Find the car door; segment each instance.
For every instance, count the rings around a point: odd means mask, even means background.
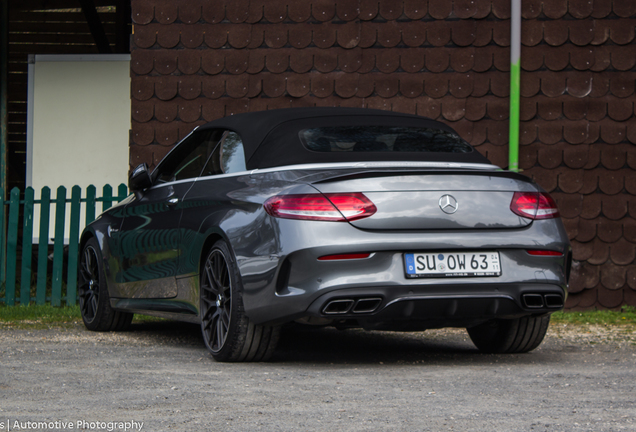
[[[119,270],[116,277],[120,296],[126,298],[170,298],[176,296],[176,276],[178,267],[180,234],[179,225],[183,209],[183,199],[195,180],[199,175],[216,147],[222,135],[222,130],[207,130],[195,131],[176,146],[161,162],[152,174],[152,186],[137,197],[126,207],[123,220],[118,237],[119,242]]]
[[[180,224],[181,243],[180,248],[180,267],[178,273],[181,275],[190,276],[198,274],[201,249],[206,238],[211,233],[207,231],[210,227],[218,227],[220,233],[223,229],[220,225],[233,213],[238,211],[240,199],[232,193],[238,188],[247,186],[234,176],[227,175],[246,171],[245,155],[242,140],[236,132],[226,130],[222,135],[219,144],[209,159],[199,178],[194,183],[184,198],[182,218]]]

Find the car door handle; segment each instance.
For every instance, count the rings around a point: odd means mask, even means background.
[[[172,206],[178,204],[179,200],[178,198],[174,197],[175,198],[171,198],[167,201],[167,205]]]

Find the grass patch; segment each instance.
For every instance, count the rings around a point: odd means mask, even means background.
[[[0,305],[0,323],[6,324],[10,323],[15,324],[21,323],[26,324],[54,324],[58,325],[72,324],[81,322],[81,318],[79,306],[54,307],[49,305],[10,306]]]
[[[79,325],[83,325],[79,305],[72,306],[54,307],[48,304],[44,305],[14,306],[7,306],[0,303],[0,328],[40,329],[54,327],[71,327]],[[155,317],[136,314],[133,319],[133,323],[138,323],[164,321],[164,319]]]
[[[556,312],[552,314],[551,322],[557,324],[584,325],[636,325],[636,307],[628,306],[624,306],[619,310],[601,310],[572,312],[568,311],[564,312]]]

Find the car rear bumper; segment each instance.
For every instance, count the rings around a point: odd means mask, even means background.
[[[529,226],[518,230],[444,231],[414,232],[372,232],[355,229],[348,224],[322,222],[281,220],[278,248],[266,256],[251,256],[238,250],[237,256],[244,289],[243,300],[247,315],[256,324],[285,322],[309,316],[334,319],[397,320],[449,320],[458,323],[465,317],[471,322],[489,317],[508,317],[546,313],[560,309],[565,301],[571,248],[560,220],[536,221]],[[405,252],[496,251],[500,254],[501,274],[496,276],[408,278],[406,274]],[[318,259],[328,254],[369,253],[368,258],[325,261]],[[325,304],[337,299],[352,300],[347,304],[337,305],[336,310],[342,306],[343,313],[325,313]],[[531,256],[528,249],[543,249],[561,252],[561,256]],[[366,300],[356,309],[358,299]],[[523,295],[534,295],[525,300]]]
[[[562,309],[567,295],[566,290],[558,285],[548,284],[504,284],[495,286],[491,285],[473,285],[468,288],[464,285],[445,285],[436,290],[430,286],[388,287],[378,287],[371,289],[347,289],[334,291],[318,297],[307,309],[308,316],[340,320],[354,320],[364,327],[378,329],[389,329],[422,330],[428,328],[455,327],[469,327],[494,318],[515,318],[528,315],[539,315],[556,311]]]
[[[509,283],[496,285],[488,284],[466,284],[382,286],[335,289],[317,296],[308,303],[301,302],[279,297],[275,315],[272,310],[254,310],[252,319],[257,322],[282,323],[309,317],[319,318],[318,322],[327,322],[357,323],[365,328],[386,329],[422,330],[428,328],[455,327],[469,327],[494,318],[507,319],[530,315],[538,315],[554,312],[563,309],[567,295],[566,287],[557,284],[541,283]]]

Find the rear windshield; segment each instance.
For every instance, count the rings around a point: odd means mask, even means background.
[[[305,129],[300,132],[300,138],[303,144],[307,149],[318,152],[423,152],[446,153],[470,153],[474,150],[469,144],[456,134],[438,129],[415,127],[393,126],[330,126]]]

